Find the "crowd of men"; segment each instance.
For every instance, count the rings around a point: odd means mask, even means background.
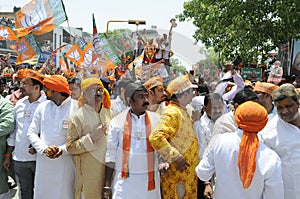
[[[293,84],[276,82],[252,82],[244,81],[231,62],[227,62],[223,77],[214,87],[205,82],[197,82],[191,74],[180,75],[166,84],[160,76],[153,77],[144,82],[139,82],[124,78],[117,81],[112,91],[103,79],[90,77],[83,79],[75,76],[67,78],[61,75],[44,75],[32,69],[21,69],[13,72],[15,89],[5,97],[0,96],[0,158],[2,162],[0,169],[0,199],[10,199],[8,179],[8,171],[14,169],[21,199],[88,199],[105,198],[124,199],[128,198],[175,199],[213,198],[220,199],[230,198],[239,199],[295,199],[300,198],[300,133],[299,94]]]

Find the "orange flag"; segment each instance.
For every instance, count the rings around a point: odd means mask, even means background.
[[[30,34],[18,40],[15,44],[10,46],[16,52],[18,56],[16,60],[16,65],[18,65],[24,63],[34,64],[38,63],[40,57],[41,51],[33,35],[31,34]]]
[[[15,30],[19,37],[25,36],[31,32],[34,34],[39,35],[52,31],[55,27],[59,25],[63,22],[67,20],[67,15],[66,15],[63,3],[61,0],[33,0],[27,4],[19,10],[16,14],[17,19],[15,23],[16,28]]]
[[[80,66],[84,59],[84,53],[79,47],[77,44],[74,44],[70,50],[65,54],[65,57],[68,58],[68,59],[76,64],[76,66]]]
[[[62,71],[67,75],[70,73],[70,70],[68,65],[65,60],[61,57],[60,58],[60,66]]]
[[[14,32],[10,27],[6,26],[4,26],[0,25],[0,40],[17,40],[16,34]]]

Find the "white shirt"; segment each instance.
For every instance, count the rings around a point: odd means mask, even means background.
[[[33,155],[28,152],[28,148],[30,144],[30,143],[27,137],[27,134],[29,126],[33,118],[34,113],[38,105],[44,101],[46,101],[46,96],[44,92],[41,92],[41,95],[38,100],[35,101],[31,103],[29,101],[28,96],[25,97],[19,100],[14,108],[14,112],[15,122],[16,124],[15,129],[10,135],[7,140],[7,144],[10,146],[14,146],[13,157],[12,155],[13,160],[20,161],[35,161],[36,159],[36,155]]]
[[[208,117],[206,113],[204,113],[202,117],[193,124],[193,127],[196,134],[198,140],[199,154],[199,159],[202,159],[202,157],[206,148],[208,145],[212,137],[212,131],[214,124],[214,122],[210,119]]]
[[[236,94],[238,92],[243,89],[245,85],[243,80],[242,78],[237,72],[233,75],[232,76],[231,71],[228,71],[224,76],[222,79],[226,79],[233,78],[234,82],[236,85],[232,87],[232,88],[229,92],[225,93],[224,94],[226,87],[227,87],[229,83],[228,81],[218,84],[216,88],[215,93],[219,93],[222,97],[225,102],[230,103]]]
[[[204,105],[204,100],[205,96],[195,96],[190,103],[190,104],[194,109],[195,110],[199,110],[197,111],[201,112]]]
[[[203,181],[208,181],[216,171],[216,179],[214,198],[215,199],[283,199],[283,185],[280,159],[276,153],[261,142],[258,149],[256,158],[256,168],[251,185],[246,189],[244,189],[239,175],[238,162],[238,156],[242,133],[240,129],[237,132],[223,134],[213,138],[213,139],[217,139],[210,144],[210,145],[196,169],[197,176]],[[291,199],[290,197],[285,199]]]
[[[145,198],[152,199],[161,198],[160,193],[160,179],[158,169],[158,160],[157,155],[158,154],[154,153],[155,185],[155,190],[148,191],[148,172],[147,149],[146,138],[145,115],[138,117],[132,113],[132,126],[129,161],[129,177],[125,179],[121,178],[122,162],[122,148],[123,132],[124,124],[128,111],[124,111],[111,120],[108,132],[108,142],[106,155],[105,162],[115,162],[115,173],[112,187],[113,191],[113,198],[119,199],[126,198]],[[159,115],[153,112],[148,111],[150,117],[151,125],[152,130],[160,117]]]
[[[300,199],[300,129],[292,124],[288,123],[283,120],[277,115],[273,119],[270,123],[268,123],[261,133],[261,137],[262,141],[277,153],[281,159],[282,163],[282,168],[284,187],[284,193],[285,199]]]
[[[238,128],[237,124],[236,124],[234,116],[234,112],[232,111],[229,112],[219,117],[216,121],[212,131],[213,136],[219,134],[221,134],[229,132],[235,132]]]
[[[47,199],[59,198],[68,199],[74,199],[75,191],[75,164],[72,155],[67,152],[66,147],[66,138],[70,115],[78,109],[77,101],[69,97],[64,100],[60,106],[58,106],[52,101],[48,100],[40,104],[36,110],[32,122],[29,127],[27,135],[30,142],[37,151],[35,180],[34,187],[34,199],[41,199],[39,198]],[[58,146],[62,148],[63,152],[59,158],[51,159],[45,156],[42,152],[50,145]]]
[[[115,116],[119,114],[121,112],[127,109],[128,108],[123,102],[119,96],[117,96],[116,99],[113,99],[111,100],[112,104],[111,109],[114,115]]]

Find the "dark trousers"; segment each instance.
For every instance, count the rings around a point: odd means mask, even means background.
[[[14,165],[15,173],[17,176],[19,181],[21,194],[21,198],[24,199],[33,199],[33,198],[34,190],[33,192],[34,186],[34,181],[36,162],[34,161],[21,162],[19,161],[14,161]]]
[[[197,199],[205,199],[204,195],[204,191],[205,187],[203,180],[202,182],[198,177],[198,181],[197,194]]]

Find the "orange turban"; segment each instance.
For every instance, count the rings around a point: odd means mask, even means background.
[[[256,82],[256,83],[253,90],[254,92],[257,91],[269,94],[271,96],[273,96],[273,92],[279,87],[276,85],[271,83],[261,82]]]
[[[25,77],[26,75],[27,70],[30,70],[26,68],[24,69],[20,69],[18,70],[16,75],[15,78],[20,78],[21,79]]]
[[[60,75],[50,75],[52,76],[45,77],[43,81],[44,84],[46,88],[53,90],[53,91],[65,93],[71,95],[71,91],[69,90],[69,86],[66,78]]]
[[[45,77],[45,76],[36,71],[35,71],[31,69],[27,69],[26,72],[26,77],[29,78],[34,79],[42,83],[43,83],[43,81]]]
[[[199,86],[192,84],[192,83],[187,75],[183,75],[185,76],[180,76],[172,80],[169,84],[166,90],[169,94],[171,97],[174,93],[175,94],[181,93],[191,88],[196,88]]]
[[[155,87],[159,86],[163,86],[163,81],[161,76],[155,76],[157,77],[153,77],[148,80],[143,84],[146,88],[148,90],[150,90]]]
[[[256,102],[249,101],[240,105],[236,110],[235,115],[235,119],[237,124],[239,128],[243,130],[243,133],[240,145],[240,148],[238,156],[238,163],[240,178],[243,184],[243,187],[246,189],[250,186],[256,169],[256,155],[259,145],[259,141],[257,136],[257,132],[261,131],[265,126],[268,120],[268,114],[265,108]]]
[[[82,92],[85,92],[90,86],[95,85],[99,85],[103,88],[104,92],[103,106],[106,108],[110,109],[111,108],[111,104],[110,95],[106,88],[103,85],[100,79],[96,78],[88,78],[81,81],[81,88]],[[80,107],[83,106],[84,102],[84,101],[82,94],[78,100],[78,103]]]

